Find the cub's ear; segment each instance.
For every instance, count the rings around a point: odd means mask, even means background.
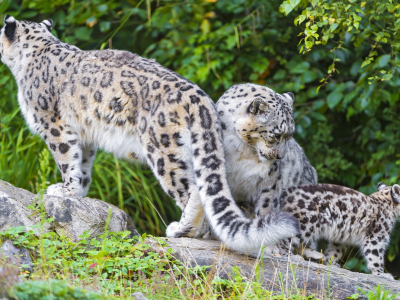
[[[290,92],[288,92],[281,95],[283,96],[285,101],[291,106],[293,105],[294,99],[294,94]]]
[[[48,18],[50,19],[47,19],[42,22],[47,28],[51,33],[53,23],[52,19]]]
[[[16,28],[16,19],[13,17],[7,14],[4,18],[4,29],[5,35],[10,42],[11,42],[14,40]]]
[[[400,202],[400,186],[396,184],[394,184],[391,188],[391,195],[394,203],[399,204]]]
[[[252,103],[248,106],[247,111],[249,113],[255,115],[260,113],[265,112],[268,110],[268,105],[265,101],[265,100],[260,97],[257,97],[253,99]]]
[[[380,191],[385,188],[387,187],[384,183],[380,182],[379,182],[377,186],[377,190]]]

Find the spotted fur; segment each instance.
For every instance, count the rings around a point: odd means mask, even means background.
[[[69,195],[82,197],[87,193],[91,177],[90,172],[97,148],[102,148],[122,158],[134,158],[148,163],[164,190],[173,198],[182,210],[181,220],[168,225],[167,236],[199,236],[204,228],[204,210],[215,234],[231,248],[243,251],[259,249],[263,245],[271,244],[298,232],[298,223],[290,214],[278,212],[251,220],[245,217],[232,198],[226,179],[225,162],[221,137],[221,127],[213,102],[198,86],[152,60],[144,58],[126,51],[110,50],[83,51],[74,46],[61,42],[51,34],[52,20],[46,20],[41,23],[18,21],[7,15],[0,36],[2,62],[10,68],[18,85],[18,99],[21,110],[30,129],[45,140],[63,176],[63,182],[49,187],[46,193],[61,196]]]
[[[282,205],[282,210],[291,213],[300,223],[301,233],[297,237],[283,241],[278,245],[282,254],[286,254],[291,246],[309,258],[322,259],[327,263],[332,259],[335,265],[339,262],[348,245],[355,245],[361,247],[361,253],[367,261],[367,266],[371,273],[393,279],[391,274],[384,273],[384,254],[390,240],[390,234],[397,220],[400,216],[400,186],[396,184],[389,188],[380,182],[377,192],[367,196],[355,190],[335,185],[328,184],[308,185],[290,188],[283,192],[281,201]],[[315,244],[320,239],[324,239],[330,242],[324,256],[315,250]]]
[[[282,189],[300,185],[317,183],[317,174],[305,155],[303,150],[292,137],[295,129],[292,106],[294,97],[292,93],[279,94],[264,86],[249,83],[236,85],[227,90],[217,103],[217,110],[222,124],[225,155],[227,163],[227,179],[235,200],[249,201],[254,207],[257,215],[266,214],[273,209],[279,209],[279,200]]]

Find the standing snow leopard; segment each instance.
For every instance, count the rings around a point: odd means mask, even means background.
[[[392,275],[384,272],[384,253],[390,241],[391,232],[396,222],[400,217],[400,186],[396,184],[390,187],[380,182],[377,187],[379,191],[367,196],[350,188],[329,184],[307,185],[289,188],[282,193],[281,204],[282,210],[290,213],[297,218],[301,226],[301,234],[291,239],[285,240],[279,243],[280,254],[287,255],[290,248],[294,249],[309,258],[323,259],[325,263],[332,263],[337,265],[345,251],[351,245],[361,246],[361,254],[365,257],[368,268],[372,274],[394,279]],[[325,253],[320,253],[313,247],[320,238],[328,241],[328,246]]]
[[[317,173],[305,155],[303,150],[293,138],[295,127],[292,106],[294,98],[293,93],[278,94],[268,87],[247,83],[234,85],[223,94],[216,104],[223,131],[223,140],[227,170],[227,178],[232,194],[235,199],[249,202],[255,206],[256,215],[268,214],[272,209],[279,209],[279,201],[282,190],[294,186],[317,183]]]
[[[82,197],[87,193],[91,177],[90,173],[97,148],[102,148],[122,158],[135,158],[148,163],[163,188],[176,202],[183,212],[180,222],[171,223],[167,229],[167,237],[198,236],[203,229],[204,211],[217,237],[233,249],[242,251],[257,250],[263,245],[272,244],[299,232],[297,220],[287,213],[276,212],[250,220],[239,209],[232,197],[226,179],[225,162],[219,121],[213,102],[198,86],[152,60],[146,59],[126,51],[110,50],[83,51],[76,47],[59,41],[51,32],[52,19],[45,20],[41,23],[18,21],[12,16],[6,15],[0,37],[1,60],[10,68],[18,85],[18,101],[23,115],[30,129],[44,139],[52,153],[63,177],[63,182],[49,187],[48,194],[59,196],[69,195]]]

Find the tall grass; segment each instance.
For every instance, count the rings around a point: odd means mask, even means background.
[[[163,235],[165,228],[160,216],[168,223],[180,219],[180,211],[173,200],[165,194],[158,182],[154,177],[151,170],[144,164],[134,164],[122,160],[118,160],[111,154],[99,151],[94,164],[92,175],[92,181],[89,192],[88,197],[100,199],[109,203],[113,204],[126,211],[132,218],[140,232],[145,232],[155,235]],[[37,193],[36,186],[38,181],[39,155],[46,145],[40,137],[31,134],[20,111],[16,96],[17,87],[9,71],[3,64],[0,68],[0,179],[9,182],[15,186]],[[52,156],[48,162],[52,171],[47,175],[47,184],[61,182],[61,176]]]

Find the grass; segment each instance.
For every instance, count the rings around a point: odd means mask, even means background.
[[[32,232],[24,232],[24,228],[13,228],[2,233],[3,238],[12,239],[15,245],[28,248],[34,260],[34,271],[30,274],[23,270],[22,275],[28,280],[8,290],[10,295],[17,293],[28,293],[27,286],[35,286],[36,294],[51,293],[49,288],[56,280],[66,288],[71,285],[77,289],[90,289],[109,297],[114,297],[120,299],[130,299],[130,295],[136,291],[141,291],[151,299],[314,299],[314,297],[305,297],[302,290],[291,290],[288,295],[276,295],[264,287],[261,280],[255,275],[253,280],[249,281],[246,277],[242,276],[239,268],[234,268],[231,279],[223,279],[217,276],[209,276],[206,271],[206,267],[197,266],[193,268],[183,264],[173,258],[170,250],[155,252],[147,243],[146,236],[132,239],[125,239],[129,232],[111,233],[106,233],[98,239],[87,240],[87,236],[83,235],[80,242],[74,243],[64,237],[59,237],[54,233],[45,234],[38,239]],[[165,245],[164,241],[158,240],[161,246]],[[43,253],[40,249],[42,242],[44,246]],[[29,294],[33,300],[35,295]]]
[[[328,290],[321,299],[307,294],[304,289],[294,286],[287,286],[287,274],[277,273],[277,283],[283,292],[272,292],[270,285],[264,283],[261,275],[262,260],[256,261],[252,273],[246,277],[238,267],[233,267],[230,278],[224,280],[212,271],[216,266],[189,266],[175,259],[171,249],[164,248],[166,244],[162,238],[152,238],[145,235],[128,239],[129,232],[112,233],[107,231],[96,239],[88,240],[88,232],[82,234],[80,242],[74,242],[53,232],[47,233],[37,237],[32,230],[27,232],[23,226],[9,229],[0,233],[1,240],[11,239],[17,247],[23,247],[29,250],[34,264],[32,273],[23,270],[23,265],[19,271],[15,266],[7,265],[5,259],[0,257],[0,297],[7,296],[11,299],[29,300],[60,299],[131,299],[131,294],[140,290],[149,299],[256,299],[285,299],[289,300],[322,299],[332,299]],[[398,295],[394,295],[382,286],[377,286],[374,291],[367,292],[360,290],[359,294],[349,295],[349,299],[359,299],[361,294],[372,300],[376,299],[387,300],[395,299]],[[24,280],[20,283],[15,279],[18,272]],[[43,226],[46,221],[51,223],[51,220],[43,220],[37,227]],[[295,268],[294,264],[289,268]]]

